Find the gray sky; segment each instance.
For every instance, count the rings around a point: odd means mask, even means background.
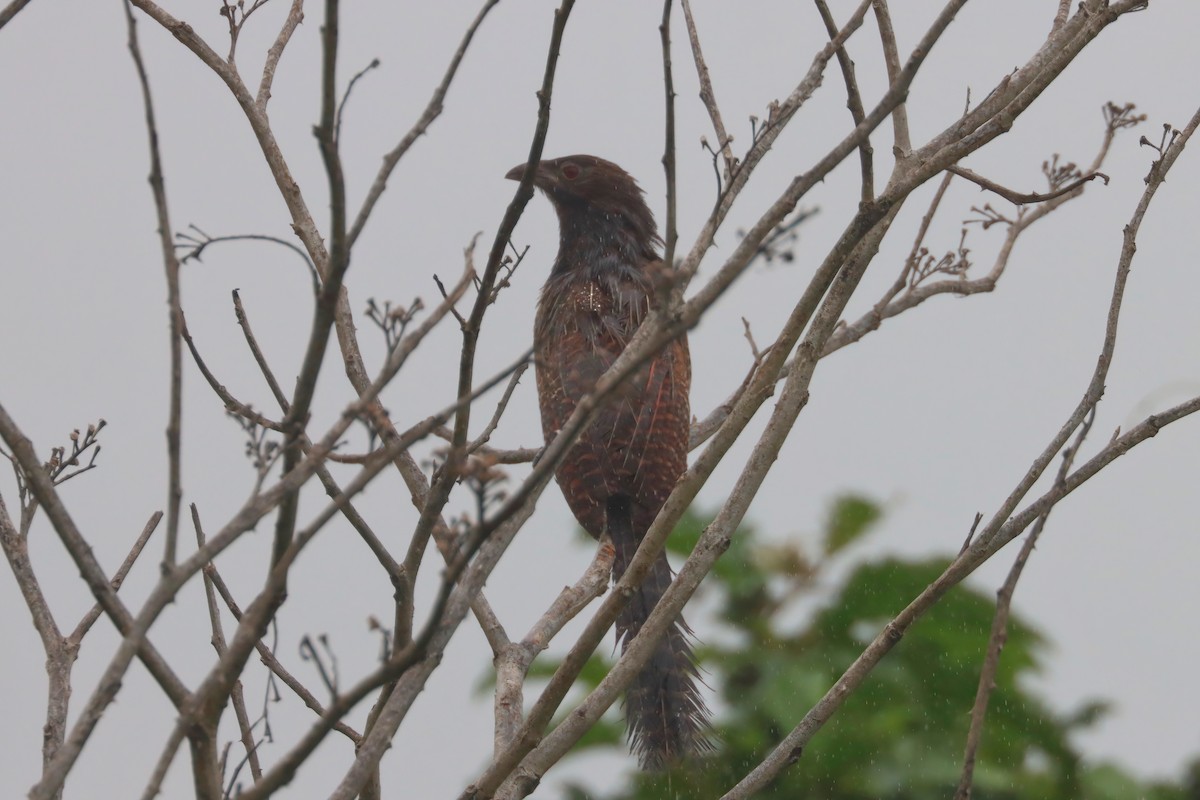
[[[820,364],[809,403],[749,517],[770,536],[811,540],[833,495],[852,489],[884,501],[888,514],[869,552],[948,553],[958,548],[976,511],[991,513],[1076,404],[1096,361],[1121,236],[1154,153],[1136,141],[1186,121],[1196,108],[1198,4],[1160,0],[1107,30],[1007,134],[965,164],[1023,192],[1042,188],[1041,163],[1054,153],[1086,165],[1101,142],[1103,103],[1134,101],[1149,122],[1119,138],[1104,171],[1112,177],[1025,234],[995,294],[930,302]],[[0,160],[0,400],[44,454],[73,428],[105,417],[101,468],[67,485],[64,496],[104,565],[113,568],[153,510],[164,507],[167,338],[165,288],[149,188],[145,130],[119,4],[35,1],[0,33],[0,104],[5,155]],[[1091,697],[1113,698],[1117,712],[1080,741],[1086,752],[1146,774],[1169,775],[1200,748],[1193,616],[1200,602],[1195,484],[1200,425],[1186,420],[1121,460],[1057,509],[1018,590],[1016,606],[1046,631],[1055,648],[1037,688],[1064,711]],[[347,281],[355,310],[371,299],[437,299],[431,276],[456,277],[464,248],[478,231],[482,256],[515,186],[502,175],[527,155],[554,2],[502,2],[481,29],[438,120],[400,166],[357,247]],[[212,234],[290,233],[286,212],[241,114],[220,81],[152,21],[139,26],[158,110],[173,227],[195,224]],[[591,152],[619,163],[640,179],[660,220],[664,216],[658,3],[580,2],[567,28],[546,155]],[[1143,225],[1112,372],[1088,453],[1114,429],[1198,392],[1196,313],[1200,152],[1186,152]],[[381,159],[423,108],[477,3],[346,4],[340,65],[342,82],[377,56],[383,64],[359,84],[346,111],[342,142],[353,208]],[[286,388],[298,367],[309,319],[309,277],[293,254],[264,244],[216,247],[182,276],[187,321],[211,367],[237,396],[267,410],[272,405],[235,326],[228,292],[239,287],[259,337]],[[693,408],[701,417],[730,393],[750,363],[740,318],[768,342],[857,201],[857,163],[850,159],[802,202],[821,210],[802,230],[795,264],[755,267],[693,332]],[[816,13],[805,4],[762,1],[735,5],[697,0],[695,11],[722,110],[740,151],[749,143],[749,117],[790,91],[824,39]],[[456,794],[485,764],[492,744],[487,697],[469,692],[490,661],[482,636],[468,619],[396,741],[384,781],[415,798]],[[301,634],[330,633],[345,684],[372,667],[379,648],[366,618],[389,618],[391,586],[348,528],[333,526],[300,561],[280,624],[280,657],[311,680],[295,649]],[[975,101],[1040,46],[1055,2],[969,3],[929,58],[909,97],[914,142],[922,143],[958,115],[969,88]],[[553,487],[486,587],[510,633],[521,634],[589,560]],[[73,796],[130,796],[139,791],[174,716],[140,667],[133,667],[117,702],[67,784]],[[12,580],[0,578],[6,725],[0,727],[0,787],[12,797],[38,776],[45,687],[41,649]],[[185,377],[184,488],[212,530],[243,502],[252,482],[239,431],[189,363]],[[841,80],[835,69],[756,174],[701,271],[703,281],[780,188],[848,130]],[[319,221],[327,203],[312,129],[317,116],[320,9],[314,6],[283,59],[271,102],[273,127]],[[514,237],[532,250],[490,318],[478,375],[506,365],[529,345],[533,303],[557,243],[550,205],[535,197]],[[676,15],[681,245],[690,243],[714,199],[711,167],[697,142],[709,129]],[[384,396],[394,418],[416,420],[445,405],[454,394],[457,334],[443,326]],[[191,684],[211,660],[199,583],[188,587],[151,633]],[[32,553],[63,626],[69,629],[91,600],[45,521],[33,531]],[[893,281],[933,187],[927,187],[906,207],[851,308],[856,317]],[[387,540],[401,544],[414,516],[399,479],[387,474],[359,503]],[[264,573],[268,537],[260,532],[227,551],[218,565],[243,598]],[[540,439],[531,377],[525,379],[494,439],[498,446],[531,446]],[[320,797],[336,782],[349,745],[332,738],[284,797]],[[936,251],[954,247],[970,205],[995,200],[957,181],[928,240]],[[74,707],[83,705],[116,640],[104,621],[89,636],[75,672]],[[252,77],[286,7],[278,0],[252,18],[239,44],[239,65]],[[885,86],[871,23],[850,44],[868,106]],[[225,24],[214,3],[168,3],[223,53]],[[331,422],[350,394],[333,358],[320,386],[315,427]],[[906,53],[936,12],[935,4],[894,3],[897,31]],[[266,751],[271,760],[311,719],[290,704],[271,713],[280,742]],[[732,451],[699,502],[714,509],[749,451]],[[154,584],[157,540],[122,592],[131,603]],[[970,233],[977,270],[989,267],[1003,233]],[[973,580],[987,590],[997,586],[1014,553],[1007,550]],[[880,186],[890,167],[890,127],[873,136]],[[186,754],[177,759],[166,796],[187,795]],[[360,337],[368,359],[380,359],[383,342],[360,317]],[[262,675],[252,667],[248,695],[259,703]],[[11,510],[16,494],[6,470],[0,485]],[[301,511],[317,510],[323,498],[310,494]]]

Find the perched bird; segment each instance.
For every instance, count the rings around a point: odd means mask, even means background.
[[[662,243],[653,217],[635,180],[616,164],[593,156],[577,155],[536,163],[532,182],[555,206],[561,231],[558,254],[540,296],[534,328],[534,353],[542,426],[547,442],[559,431],[578,404],[621,353],[655,302],[666,269],[655,248]],[[556,479],[574,516],[594,538],[607,531],[615,548],[613,581],[621,579],[640,542],[686,466],[690,419],[689,398],[691,367],[686,337],[680,336],[647,362],[609,399],[557,468]],[[686,622],[677,618],[625,695],[629,742],[643,769],[656,769],[711,750],[709,713],[701,697]],[[618,640],[627,648],[671,582],[672,572],[664,552],[660,553],[647,577],[616,621]],[[520,181],[527,169],[524,163],[507,172],[506,178]]]

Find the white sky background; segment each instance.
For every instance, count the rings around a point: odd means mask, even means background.
[[[965,164],[1022,192],[1042,189],[1041,163],[1054,153],[1087,165],[1101,142],[1103,103],[1134,101],[1150,121],[1118,138],[1105,171],[1112,177],[1025,234],[996,293],[963,299],[936,298],[820,364],[809,404],[749,515],[769,535],[811,541],[834,494],[856,490],[886,502],[887,518],[862,551],[947,555],[959,546],[977,510],[990,515],[1076,403],[1096,362],[1121,236],[1154,153],[1136,143],[1195,111],[1200,4],[1159,0],[1104,32],[1009,133]],[[167,317],[142,115],[119,3],[35,1],[0,33],[0,401],[44,453],[99,416],[107,420],[99,469],[65,486],[64,497],[105,567],[112,569],[166,493]],[[1038,689],[1063,711],[1091,697],[1113,698],[1117,711],[1080,742],[1090,756],[1115,758],[1141,774],[1169,775],[1200,748],[1194,615],[1200,602],[1195,486],[1200,425],[1188,419],[1126,456],[1058,507],[1018,589],[1016,603],[1055,643]],[[480,30],[439,119],[398,168],[355,252],[347,281],[355,310],[369,299],[436,302],[435,273],[448,282],[461,272],[463,247],[480,231],[479,266],[515,186],[502,176],[527,155],[554,2],[502,2]],[[194,223],[214,235],[257,232],[290,237],[287,215],[243,117],[220,80],[166,33],[144,17],[140,29],[157,108],[173,227]],[[1194,143],[1159,194],[1142,229],[1107,393],[1087,453],[1113,431],[1200,389],[1196,316],[1200,151]],[[546,156],[588,151],[616,161],[640,179],[661,222],[664,217],[659,3],[580,2],[566,30]],[[356,86],[342,130],[351,209],[355,210],[380,161],[422,110],[478,3],[343,4],[340,85],[377,56],[383,64]],[[286,390],[299,364],[310,316],[309,277],[297,258],[280,247],[248,243],[216,247],[182,274],[187,321],[211,367],[236,396],[266,410],[273,406],[235,325],[228,292],[239,287],[258,336]],[[858,200],[856,155],[803,200],[822,211],[802,228],[795,264],[754,267],[692,334],[694,412],[702,416],[729,394],[750,363],[740,318],[750,318],[760,343],[768,342]],[[453,797],[491,755],[490,703],[471,689],[490,664],[484,637],[468,617],[388,755],[384,785],[411,797]],[[790,92],[825,37],[815,11],[805,3],[696,3],[696,16],[726,122],[743,151],[750,138],[748,117]],[[379,650],[367,616],[390,620],[391,585],[347,525],[333,525],[299,562],[280,621],[280,658],[315,687],[295,648],[302,634],[331,634],[344,685],[371,668]],[[1055,2],[970,3],[934,50],[913,87],[908,111],[918,145],[958,115],[969,87],[976,101],[1042,42]],[[45,685],[42,650],[12,579],[0,578],[4,726],[0,726],[0,793],[16,797],[38,778]],[[138,664],[68,782],[68,796],[136,796],[175,717]],[[486,588],[511,635],[522,633],[590,558],[553,486]],[[185,373],[184,490],[213,531],[244,501],[253,480],[240,433],[189,361]],[[841,77],[833,65],[822,88],[791,125],[743,195],[702,270],[702,281],[771,198],[849,128]],[[270,108],[275,131],[319,223],[325,228],[325,184],[310,126],[317,120],[320,8],[314,3],[281,63]],[[476,376],[488,376],[529,346],[533,304],[557,245],[550,205],[535,197],[513,238],[531,253],[489,318]],[[711,134],[676,13],[681,253],[710,208],[716,187],[698,137]],[[454,397],[458,336],[449,323],[430,339],[384,397],[395,419],[416,420]],[[151,634],[191,686],[212,660],[199,582],[190,583]],[[45,520],[33,530],[32,554],[62,626],[69,630],[91,601]],[[856,317],[894,280],[933,185],[909,202],[850,309]],[[384,539],[402,548],[415,516],[399,478],[386,473],[357,504]],[[350,747],[335,734],[282,797],[321,798],[338,781]],[[244,599],[265,573],[269,525],[222,556],[218,566]],[[935,251],[953,248],[971,204],[1003,203],[957,181],[927,241]],[[287,5],[277,0],[251,19],[239,44],[239,64],[252,84]],[[532,376],[525,378],[493,442],[505,448],[539,442]],[[75,672],[73,708],[82,708],[116,640],[103,619],[87,639]],[[850,45],[868,108],[885,88],[871,19]],[[333,352],[319,388],[315,429],[331,421],[351,396]],[[167,4],[224,53],[224,24],[215,1]],[[893,12],[904,57],[941,4],[895,2]],[[312,719],[291,702],[271,713],[279,743],[264,750],[269,763]],[[121,593],[134,606],[154,582],[161,542],[157,537]],[[714,509],[749,450],[733,450],[699,502]],[[1003,235],[999,228],[969,235],[976,268],[986,270]],[[1015,553],[1010,547],[976,577],[975,586],[995,588]],[[890,170],[890,124],[874,134],[878,185]],[[191,776],[181,753],[164,796],[189,796]],[[382,356],[382,338],[360,317],[360,338],[370,364]],[[595,786],[632,762],[590,760]],[[261,702],[261,670],[249,668],[248,703]],[[16,490],[5,469],[0,488],[13,510]],[[421,588],[427,597],[439,569],[428,561]],[[301,507],[311,515],[325,500],[314,492]],[[831,3],[840,20],[853,6]]]

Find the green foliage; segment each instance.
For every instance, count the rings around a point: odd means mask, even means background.
[[[865,534],[873,523],[879,519],[881,511],[876,504],[863,497],[851,495],[845,495],[835,499],[830,513],[824,540],[824,551],[827,556],[831,556],[839,552]]]
[[[944,570],[947,559],[904,560],[883,557],[854,564],[841,563],[850,545],[861,540],[880,517],[880,507],[864,498],[847,496],[835,501],[821,536],[821,559],[813,561],[800,546],[763,543],[752,528],[742,527],[704,585],[703,609],[715,604],[719,627],[696,649],[708,682],[718,693],[716,726],[721,748],[715,756],[662,775],[629,774],[629,785],[618,794],[599,794],[582,786],[568,787],[571,799],[718,798],[752,768],[798,723],[886,623]],[[994,609],[992,597],[959,586],[917,623],[809,744],[799,761],[758,797],[821,800],[945,800],[952,797],[961,771],[964,743]],[[1068,715],[1058,715],[1022,685],[1022,679],[1041,669],[1045,640],[1027,621],[1012,615],[975,771],[975,800],[1137,800],[1194,800],[1176,785],[1146,785],[1110,765],[1086,766],[1069,740],[1070,731],[1096,723],[1108,706],[1095,701]],[[676,554],[688,554],[709,521],[690,513],[680,522],[667,547]],[[605,719],[578,747],[624,747],[620,721]],[[582,681],[591,687],[605,675],[611,659],[595,657]],[[542,664],[537,671],[549,675],[557,664]]]

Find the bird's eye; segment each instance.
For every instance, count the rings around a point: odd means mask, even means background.
[[[561,168],[561,174],[568,180],[575,180],[580,175],[581,171],[580,167],[573,163],[566,163]]]

